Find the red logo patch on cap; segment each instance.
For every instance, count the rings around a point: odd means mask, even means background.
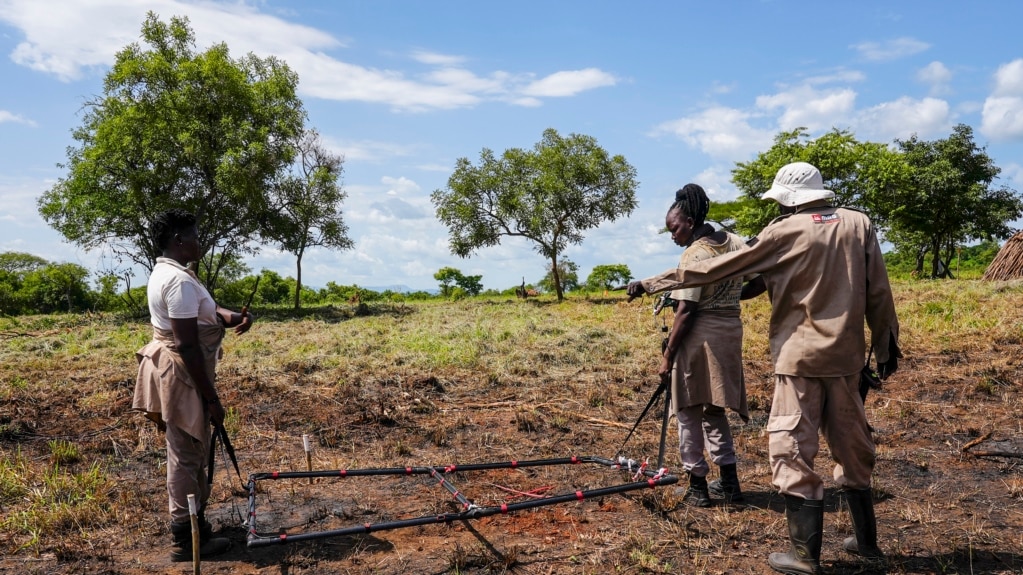
[[[836,223],[840,221],[840,217],[836,212],[831,214],[812,214],[812,218],[814,223],[819,224]]]

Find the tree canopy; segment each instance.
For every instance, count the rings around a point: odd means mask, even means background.
[[[466,158],[459,158],[445,190],[435,190],[431,196],[439,220],[449,227],[451,252],[461,257],[467,257],[478,249],[499,244],[502,236],[525,238],[535,244],[535,250],[550,261],[554,285],[559,301],[565,297],[557,259],[567,246],[581,243],[584,231],[631,213],[636,207],[635,190],[637,186],[635,169],[620,155],[611,156],[590,136],[574,134],[562,138],[555,129],[547,129],[532,150],[509,148],[499,157],[486,147],[481,151],[479,165],[474,165]]]
[[[119,260],[127,259],[150,270],[158,254],[149,232],[150,222],[157,213],[173,207],[188,209],[199,218],[200,244],[206,256],[199,269],[208,286],[213,284],[217,274],[215,254],[233,255],[250,251],[269,210],[267,191],[276,177],[293,159],[293,143],[304,128],[305,110],[296,95],[297,77],[284,63],[272,57],[260,58],[252,54],[233,60],[225,44],[216,44],[200,54],[195,51],[195,38],[186,18],[173,17],[167,24],[150,11],[141,29],[145,47],[133,42],[118,53],[114,65],[105,78],[103,95],[86,103],[82,125],[72,132],[79,145],[68,148],[67,174],[41,196],[38,203],[41,216],[70,242],[86,249],[108,247]]]
[[[444,267],[434,274],[434,279],[440,282],[441,294],[444,298],[451,296],[455,286],[460,287],[467,295],[474,296],[479,294],[483,290],[482,281],[482,275],[466,276],[459,269],[452,267]]]
[[[1009,238],[1015,231],[1008,224],[1023,215],[1023,200],[1017,192],[1006,186],[994,186],[994,180],[1001,171],[983,149],[974,143],[972,128],[960,123],[948,138],[924,142],[915,136],[897,143],[909,168],[908,175],[890,195],[878,199],[880,213],[884,213],[883,222],[891,231],[890,236],[917,253],[917,274],[922,273],[925,254],[931,254],[931,277],[947,276],[957,247],[969,241]]]
[[[739,162],[732,171],[732,181],[741,192],[740,198],[730,204],[713,206],[708,219],[714,221],[730,220],[736,232],[747,237],[755,235],[780,212],[774,202],[760,200],[761,195],[771,187],[778,169],[791,162],[802,161],[814,164],[822,173],[825,187],[836,192],[835,205],[858,208],[873,216],[874,198],[890,193],[900,182],[905,172],[905,166],[897,153],[884,144],[857,141],[850,132],[835,129],[815,139],[810,139],[804,127],[777,134],[772,147],[749,162]]]
[[[263,234],[279,244],[282,249],[296,256],[296,287],[293,308],[300,309],[302,281],[302,260],[307,248],[318,246],[349,250],[353,245],[347,234],[348,229],[343,219],[341,206],[347,195],[343,190],[339,182],[342,171],[343,158],[339,155],[330,153],[322,144],[319,134],[314,129],[306,132],[297,144],[297,156],[291,172],[282,175],[272,188],[268,230]]]
[[[859,208],[868,213],[886,240],[894,245],[897,251],[915,258],[917,275],[922,275],[926,255],[931,254],[931,277],[950,277],[949,263],[962,243],[978,240],[1005,239],[1014,232],[1008,225],[1023,214],[1023,200],[1017,192],[1005,186],[995,186],[994,181],[1000,171],[985,151],[974,143],[972,128],[960,123],[947,138],[927,142],[914,136],[906,140],[895,140],[894,146],[858,141],[847,131],[833,130],[812,141],[803,128],[778,134],[772,147],[747,163],[738,163],[733,171],[733,181],[743,193],[737,201],[713,206],[708,219],[727,220],[743,235],[754,236],[777,212],[774,203],[756,199],[769,188],[778,169],[789,162],[806,161],[821,169],[825,187],[836,192],[835,205]]]
[[[631,271],[627,265],[623,264],[607,264],[595,266],[587,278],[586,284],[590,289],[597,290],[608,290],[614,287],[626,284],[633,278]]]

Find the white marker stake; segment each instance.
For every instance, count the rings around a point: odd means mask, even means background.
[[[303,434],[303,443],[307,461],[307,467],[308,471],[312,472],[312,465],[311,448],[310,439],[308,434]],[[312,484],[313,482],[313,478],[309,476],[309,483]]]
[[[193,569],[194,575],[200,575],[200,535],[195,494],[188,494],[187,497],[191,523],[192,537],[192,547]]]

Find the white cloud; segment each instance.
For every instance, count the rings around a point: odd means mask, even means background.
[[[995,87],[993,95],[998,96],[1019,96],[1023,95],[1023,58],[1021,58],[1000,66],[995,75]]]
[[[36,126],[35,122],[20,115],[15,114],[5,110],[0,110],[0,124],[7,122],[24,124],[30,126]]]
[[[1000,66],[995,75],[995,86],[992,93],[985,101],[983,106],[980,132],[989,137],[996,140],[1014,140],[1023,138],[1023,59],[1018,59]]]
[[[908,37],[904,37],[882,42],[865,42],[851,46],[855,50],[864,58],[871,61],[877,61],[892,60],[920,53],[930,48],[928,43]]]
[[[953,76],[952,72],[942,63],[938,61],[934,61],[917,71],[916,75],[916,79],[921,82],[930,86],[932,95],[944,93],[948,91],[948,85],[951,81]]]
[[[1019,189],[1023,186],[1023,165],[1013,162],[1011,162],[1003,167],[1001,175],[1002,178],[1009,180],[1013,183],[1011,187]]]
[[[440,54],[427,51],[414,51],[412,54],[413,59],[424,64],[453,67],[462,64],[466,59],[460,56]]]
[[[415,151],[415,147],[410,145],[368,140],[357,140],[337,139],[329,136],[321,135],[324,146],[333,153],[342,155],[346,162],[365,162],[376,163],[395,158],[412,156]]]
[[[922,138],[932,137],[951,130],[952,120],[949,104],[944,100],[933,98],[916,99],[903,97],[893,101],[883,103],[864,110],[859,113],[856,121],[858,125],[857,136],[863,139],[870,139],[888,141],[896,138],[905,139],[915,134]]]
[[[596,88],[615,85],[616,81],[614,76],[595,68],[589,68],[581,70],[556,72],[530,84],[520,91],[524,95],[534,97],[561,97],[572,96],[584,91]]]
[[[777,120],[779,128],[783,130],[791,130],[802,126],[812,131],[822,131],[846,122],[855,105],[856,93],[850,88],[819,90],[809,85],[804,84],[776,94],[756,97],[756,106],[761,109],[771,111],[781,109],[782,113]]]
[[[410,53],[410,60],[438,68],[415,78],[400,70],[382,70],[340,60],[326,51],[344,48],[344,41],[313,27],[295,24],[258,11],[259,4],[222,1],[153,0],[143,3],[133,0],[107,0],[101,4],[68,0],[6,0],[0,4],[0,20],[22,31],[25,37],[10,56],[16,63],[55,76],[65,83],[80,78],[86,70],[101,70],[111,65],[117,52],[128,44],[139,41],[141,25],[148,9],[154,11],[165,23],[173,16],[187,16],[201,50],[215,42],[225,42],[236,57],[249,52],[262,56],[274,55],[286,62],[300,76],[300,94],[330,100],[381,103],[403,111],[472,107],[487,99],[522,106],[541,105],[541,98],[573,96],[587,90],[616,84],[614,76],[595,68],[555,72],[535,82],[531,73],[512,74],[501,70],[480,74],[462,68],[467,58],[421,50]]]
[[[693,181],[703,187],[712,202],[724,202],[736,199],[739,195],[739,191],[731,182],[731,167],[716,165],[707,168],[698,174]]]
[[[667,133],[677,136],[690,145],[701,150],[713,157],[725,160],[745,160],[752,154],[769,146],[774,134],[769,130],[754,128],[749,121],[755,117],[749,112],[733,108],[719,106],[706,109],[693,115],[662,123],[654,129],[651,135]]]
[[[860,71],[852,70],[839,70],[833,73],[807,77],[803,83],[814,86],[818,85],[838,83],[851,83],[862,82],[866,80],[866,75]]]

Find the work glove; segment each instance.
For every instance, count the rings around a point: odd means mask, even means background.
[[[885,380],[898,370],[898,359],[903,356],[893,335],[889,341],[889,360],[886,362],[878,362],[878,375],[881,380]]]

